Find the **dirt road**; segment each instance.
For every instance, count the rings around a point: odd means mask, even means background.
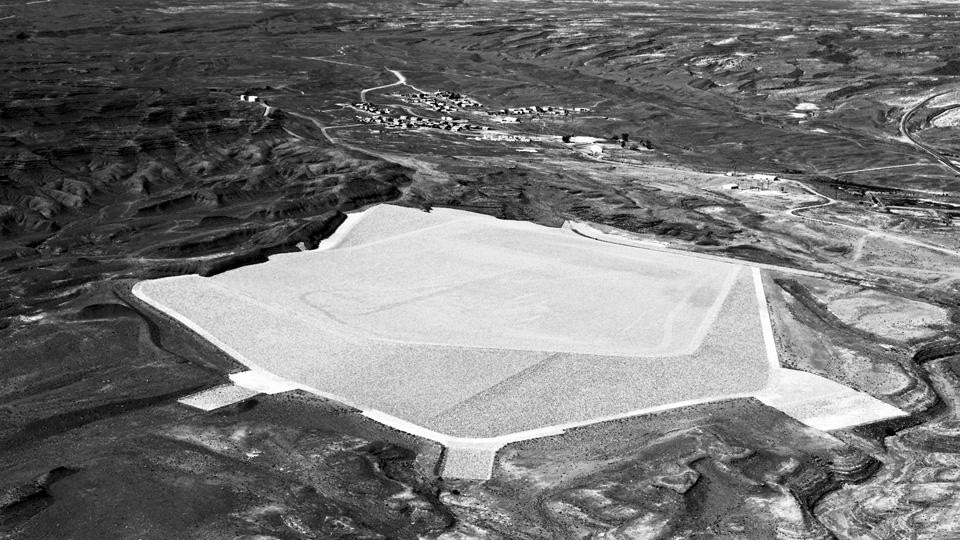
[[[838,201],[819,192],[800,182],[790,181],[802,189],[825,200],[825,202],[813,205],[800,206],[788,209],[784,212],[790,216],[830,226],[846,228],[898,243],[920,247],[960,258],[960,251],[932,244],[911,238],[871,229],[864,227],[807,216],[799,213],[836,204]]]

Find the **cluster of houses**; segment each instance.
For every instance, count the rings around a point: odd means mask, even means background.
[[[740,174],[729,170],[724,176],[739,178],[739,182],[734,182],[723,184],[720,188],[733,190],[740,189],[767,190],[771,188],[772,183],[781,180],[778,176],[770,174]]]
[[[489,114],[496,117],[500,123],[521,123],[519,116],[526,115],[535,115],[539,117],[544,115],[565,116],[574,113],[588,112],[589,108],[579,107],[569,109],[564,107],[542,106],[530,106],[526,107],[500,109]]]
[[[458,93],[442,90],[431,93],[418,93],[399,96],[404,100],[414,103],[425,108],[441,112],[453,112],[459,110],[484,109],[483,104],[471,98]],[[529,106],[525,107],[501,109],[493,112],[479,111],[481,113],[499,117],[500,123],[520,123],[518,116],[527,115],[547,115],[564,116],[575,113],[589,112],[589,108],[582,107],[568,108],[556,106]]]
[[[509,117],[514,117],[524,115],[549,115],[564,116],[575,113],[589,112],[589,108],[581,107],[577,107],[570,109],[564,107],[544,106],[527,106],[529,107],[510,108],[502,109],[493,113],[495,115]]]
[[[485,111],[483,104],[471,98],[455,92],[441,90],[433,92],[418,92],[410,94],[393,94],[393,96],[422,108],[445,114],[438,119],[407,115],[394,116],[390,110],[382,108],[370,103],[356,103],[352,105],[354,109],[370,115],[356,115],[357,122],[401,129],[431,128],[455,132],[464,131],[484,131],[483,139],[524,142],[530,142],[529,138],[516,136],[487,133],[490,127],[473,124],[467,119],[455,118],[449,114],[457,112],[472,110],[479,114],[489,116],[499,123],[519,123],[521,115],[547,115],[564,116],[574,113],[588,112],[590,109],[583,107],[570,108],[549,106],[533,106],[503,109],[496,111]]]
[[[512,135],[496,132],[485,132],[481,137],[477,137],[472,140],[498,141],[519,142],[531,142],[531,138],[517,135]]]
[[[399,116],[387,116],[380,114],[376,114],[373,116],[357,116],[356,119],[362,123],[382,125],[389,127],[414,129],[417,128],[430,128],[439,129],[456,132],[462,131],[485,130],[489,127],[472,124],[468,120],[462,119],[456,119],[450,116],[444,116],[439,119],[403,115]]]
[[[366,112],[374,114],[392,114],[392,111],[388,109],[379,107],[373,104],[364,102],[353,103],[352,106],[354,108]]]
[[[402,98],[425,108],[440,112],[452,112],[465,109],[478,109],[484,107],[481,103],[473,99],[454,92],[446,91],[438,91],[431,93],[418,93],[401,96]]]

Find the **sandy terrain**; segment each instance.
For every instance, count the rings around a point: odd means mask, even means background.
[[[915,340],[935,337],[940,329],[950,327],[949,312],[942,308],[925,303],[887,294],[874,290],[861,290],[843,291],[837,288],[835,292],[846,292],[846,294],[832,294],[827,304],[829,310],[846,324],[891,339],[900,341]]]

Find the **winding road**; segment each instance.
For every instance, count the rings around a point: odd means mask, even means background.
[[[950,160],[941,154],[935,149],[913,137],[907,126],[908,121],[918,110],[926,105],[934,99],[947,93],[943,92],[929,97],[916,104],[904,113],[899,122],[899,131],[909,144],[935,158],[943,166],[955,174],[960,175],[960,167]]]
[[[788,209],[783,212],[789,216],[829,226],[854,230],[872,237],[879,237],[895,242],[920,247],[952,256],[960,257],[960,251],[889,233],[851,224],[836,222],[804,215],[803,212],[838,204],[837,200],[827,196],[798,181],[791,181],[804,190],[824,200],[824,202],[811,205],[804,205]],[[362,153],[407,166],[416,170],[424,163],[394,155],[388,155],[351,145],[331,136],[329,130],[356,126],[361,124],[326,126],[314,117],[291,111],[286,111],[291,115],[309,121],[319,129],[328,142]],[[899,128],[902,135],[914,146],[930,155],[943,165],[955,173],[960,174],[960,168],[928,146],[912,138],[906,127],[907,122],[914,113],[942,93],[927,98],[909,109],[900,119]],[[426,92],[410,84],[407,79],[400,71],[384,68],[396,78],[395,82],[363,89],[360,92],[361,102],[367,102],[367,94],[373,91],[400,86],[406,86],[417,92]],[[328,60],[317,56],[309,59],[352,65],[369,69],[370,67]],[[589,156],[585,156],[601,162],[605,160]],[[294,133],[287,130],[293,136],[303,138]],[[905,164],[904,166],[913,166],[918,164]]]
[[[370,155],[377,155],[369,151],[353,146],[343,142],[338,139],[334,139],[327,131],[340,128],[355,127],[363,124],[351,124],[332,126],[326,126],[314,117],[299,113],[287,110],[286,113],[290,115],[310,122],[319,129],[324,137],[330,144],[337,145],[356,151]],[[290,134],[302,139],[302,137],[287,130]]]
[[[827,196],[800,182],[788,180],[807,192],[825,200],[825,202],[812,205],[805,205],[788,209],[784,213],[790,216],[830,226],[839,227],[857,231],[869,235],[886,239],[895,242],[920,247],[955,257],[960,257],[960,251],[932,244],[911,238],[875,230],[860,226],[826,220],[801,214],[800,212],[829,206],[840,202]]]
[[[360,97],[362,102],[366,102],[366,93],[373,91],[398,86],[406,86],[417,92],[424,93],[428,93],[408,83],[406,77],[399,71],[388,68],[383,68],[396,77],[397,81],[389,84],[372,87],[361,90]],[[364,69],[376,69],[369,66],[353,63],[335,60],[325,57],[301,57],[305,59],[330,63],[341,65],[356,67]]]
[[[319,129],[326,140],[334,145],[389,162],[401,165],[414,171],[414,175],[428,180],[432,178],[442,178],[443,175],[436,171],[430,164],[405,156],[380,152],[350,144],[334,137],[330,134],[331,130],[336,129],[362,126],[366,124],[350,124],[331,126],[326,126],[316,118],[305,114],[287,111],[288,114],[310,122]],[[305,138],[285,128],[287,133],[300,139]],[[405,191],[409,188],[401,188],[401,191]]]
[[[368,88],[361,90],[360,97],[362,102],[367,102],[366,95],[368,92],[397,86],[406,86],[419,93],[426,93],[426,92],[408,83],[406,77],[401,72],[387,68],[384,68],[398,79],[396,82],[384,85]]]

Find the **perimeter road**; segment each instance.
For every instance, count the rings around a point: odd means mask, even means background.
[[[580,236],[606,243],[621,245],[642,249],[679,254],[691,257],[713,260],[756,268],[760,268],[810,277],[829,278],[828,274],[782,266],[756,262],[735,258],[690,251],[681,250],[646,242],[624,238],[620,239],[613,235],[606,234],[585,223],[567,221],[563,226]]]

